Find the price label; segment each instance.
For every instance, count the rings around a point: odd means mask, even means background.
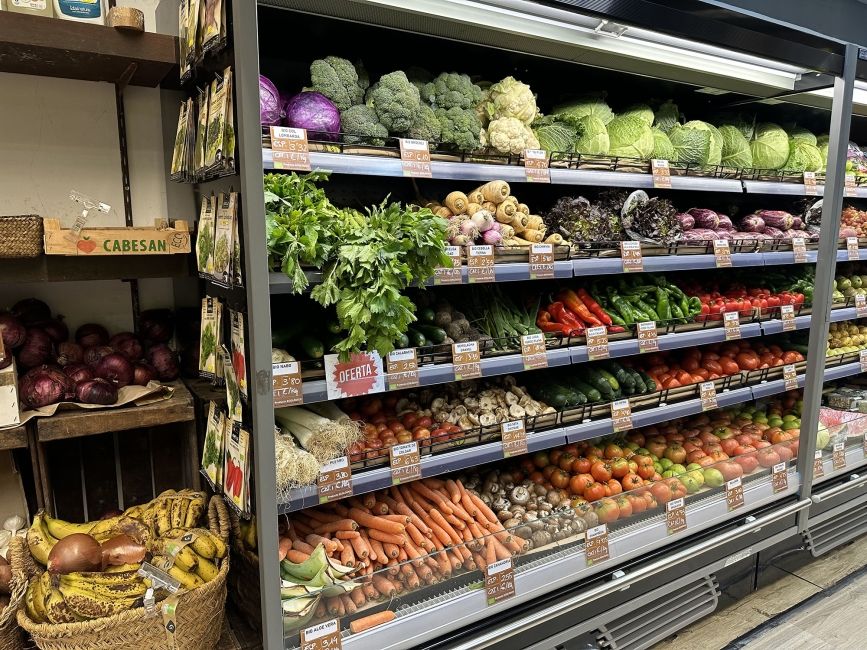
[[[700,396],[702,411],[714,410],[718,408],[716,390],[715,385],[713,381],[709,381],[700,383]]]
[[[794,306],[790,304],[785,305],[781,305],[780,312],[782,323],[782,327],[783,331],[792,331],[796,329]]]
[[[417,352],[415,348],[409,348],[395,350],[387,354],[387,379],[389,390],[396,390],[417,387],[419,384],[419,378]]]
[[[814,463],[813,470],[814,478],[816,478],[824,476],[824,467],[822,454],[822,450],[816,450],[814,456]]]
[[[417,441],[413,441],[407,443],[392,445],[389,449],[392,485],[397,485],[404,483],[421,479],[421,473],[419,445]]]
[[[846,174],[844,180],[844,195],[847,197],[853,197],[857,196],[856,185],[856,179],[854,174]]]
[[[351,468],[347,456],[341,456],[321,466],[317,484],[319,500],[321,504],[352,496],[352,487]]]
[[[480,361],[480,354],[478,341],[468,341],[470,342],[452,343],[453,369],[456,381],[478,378],[482,376]]]
[[[832,454],[832,466],[834,470],[844,469],[846,467],[845,448],[845,442],[834,443]]]
[[[687,529],[687,524],[686,519],[685,502],[683,497],[669,501],[666,505],[666,521],[667,531],[669,535],[677,533]]]
[[[668,160],[652,159],[651,162],[651,167],[653,186],[656,189],[671,189],[671,180],[669,162]]]
[[[859,252],[859,245],[857,237],[847,237],[846,244],[847,242],[847,251],[848,261],[856,261],[860,259]]]
[[[609,551],[608,532],[606,523],[598,526],[588,528],[585,534],[585,556],[587,566],[591,566],[595,563],[601,562],[610,559]]]
[[[301,645],[300,650],[341,650],[342,646],[339,621],[336,618],[331,620],[317,624],[301,630],[300,637]]]
[[[726,498],[727,506],[729,511],[742,507],[744,504],[744,497],[742,481],[741,477],[738,477],[726,482]]]
[[[867,350],[859,350],[859,357],[860,369],[862,373],[867,373]]]
[[[525,422],[522,420],[501,423],[501,437],[504,455],[505,458],[527,454],[528,450]]]
[[[422,178],[432,178],[429,144],[426,140],[400,138],[399,143],[403,176],[407,177]]]
[[[533,182],[550,183],[549,157],[546,151],[539,149],[527,149],[523,151],[526,177],[527,182]]]
[[[741,339],[741,333],[739,319],[739,314],[738,310],[733,312],[725,312],[723,316],[723,321],[725,332],[725,340],[732,340]]]
[[[461,261],[461,250],[459,246],[454,246],[450,245],[445,247],[446,253],[451,260],[451,267],[439,267],[435,269],[433,282],[435,286],[442,285],[462,284]]]
[[[807,256],[806,243],[805,238],[793,238],[792,243],[794,258],[794,262],[799,264],[807,262]]]
[[[855,294],[854,299],[856,312],[856,316],[859,318],[867,317],[867,296],[860,294]]]
[[[300,405],[303,401],[302,380],[299,362],[272,363],[272,378],[273,400],[275,408]]]
[[[659,351],[658,337],[657,332],[657,326],[655,321],[639,322],[637,327],[638,343],[639,353],[647,353]]]
[[[643,260],[640,242],[634,241],[621,241],[621,256],[623,272],[643,272]]]
[[[554,278],[554,261],[553,244],[547,243],[532,243],[529,248],[529,277],[533,280]]]
[[[608,343],[607,328],[603,325],[586,329],[585,333],[586,339],[586,343],[589,360],[605,359],[610,357]]]
[[[341,361],[336,353],[324,356],[327,395],[329,399],[336,399],[361,396],[385,391],[385,376],[382,359],[377,351],[353,353],[348,361]]]
[[[785,462],[774,465],[772,468],[771,480],[773,493],[783,492],[788,490],[788,477],[787,466]]]
[[[806,170],[803,174],[803,182],[805,189],[805,195],[810,196],[814,196],[818,195],[816,176],[815,172],[806,172]]]
[[[728,240],[722,239],[724,240],[714,240],[713,246],[716,265],[717,268],[730,268],[732,265],[730,248]]]
[[[787,364],[783,366],[783,375],[785,391],[794,390],[798,388],[798,382],[795,364]]]
[[[611,402],[611,415],[613,426],[614,433],[632,429],[633,425],[631,417],[631,406],[628,399],[621,399]]]
[[[468,283],[486,283],[495,281],[494,255],[492,245],[469,245],[467,249]]]
[[[544,334],[538,332],[537,334],[521,335],[521,353],[523,366],[524,370],[528,370],[539,369],[548,367],[548,359],[545,342]]]
[[[489,606],[501,601],[515,596],[514,568],[510,557],[490,564],[486,567],[485,584],[486,599]]]
[[[272,126],[270,129],[273,167],[277,169],[303,171],[312,171],[309,159],[309,147],[306,129],[301,128],[281,127]]]

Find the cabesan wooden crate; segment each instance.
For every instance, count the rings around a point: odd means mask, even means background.
[[[59,219],[44,219],[44,245],[46,255],[83,256],[155,255],[191,253],[191,234],[188,223],[184,221],[175,221],[171,228],[165,220],[156,220],[154,227],[109,227],[83,228],[79,231],[61,228]]]

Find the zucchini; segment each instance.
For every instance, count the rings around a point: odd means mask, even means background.
[[[428,343],[423,333],[411,325],[406,333],[408,338],[410,346],[418,348],[423,347]]]
[[[631,376],[626,370],[625,367],[611,360],[602,363],[602,367],[608,372],[613,375],[618,383],[626,390],[634,390],[634,381]]]
[[[332,334],[340,334],[342,330],[340,324],[336,321],[329,321],[327,324],[327,331]]]
[[[602,397],[599,391],[587,383],[577,379],[574,379],[571,383],[573,389],[582,393],[586,396],[587,402],[592,403],[602,402]]]
[[[656,392],[660,388],[657,384],[654,379],[649,376],[648,374],[641,370],[636,370],[636,371],[643,381],[646,388],[646,392]]]
[[[614,392],[610,383],[594,368],[586,368],[586,375],[587,383],[596,389],[600,393],[601,401],[610,401]]]
[[[643,394],[648,392],[647,387],[640,374],[636,370],[627,367],[626,370],[629,374],[632,379],[634,383],[634,394]]]
[[[322,341],[310,336],[302,336],[298,342],[298,343],[307,359],[321,359],[324,355],[324,346]]]
[[[408,336],[405,333],[401,333],[398,338],[394,341],[396,349],[402,349],[410,347],[409,340]]]
[[[617,391],[620,390],[620,385],[618,379],[614,375],[604,368],[599,367],[601,368],[597,368],[597,372],[609,383],[613,391]]]
[[[418,314],[418,318],[420,323],[427,324],[434,324],[436,314],[435,310],[429,307],[427,307],[420,310]]]
[[[550,385],[546,385],[538,388],[535,393],[541,400],[557,410],[561,410],[569,405],[569,396],[567,392],[562,390],[559,386]]]
[[[428,324],[415,323],[410,326],[423,334],[427,341],[428,341],[432,344],[441,344],[446,339],[447,335],[444,329]]]
[[[567,406],[577,406],[585,404],[587,400],[585,395],[582,393],[573,389],[566,387],[562,387],[568,398]]]

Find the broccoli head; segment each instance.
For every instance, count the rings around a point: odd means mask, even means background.
[[[351,107],[341,113],[341,130],[344,134],[344,142],[348,144],[354,144],[358,143],[376,146],[383,146],[388,135],[388,130],[379,122],[376,114],[373,109],[364,104],[360,104]]]
[[[358,73],[354,65],[348,60],[333,56],[328,56],[323,59],[314,60],[310,65],[311,83],[311,90],[318,92],[330,99],[342,112],[354,105],[362,103],[364,95],[364,89],[360,83]]]
[[[440,142],[441,136],[441,126],[432,108],[425,104],[422,104],[416,120],[405,135],[410,138],[426,140],[430,143],[436,143]]]
[[[474,109],[463,109],[455,107],[448,109],[437,108],[435,114],[440,123],[442,131],[441,138],[441,143],[454,145],[459,151],[473,151],[478,149],[481,143],[480,138],[482,124]]]
[[[405,133],[414,124],[418,116],[421,104],[419,90],[407,78],[405,73],[401,71],[396,71],[382,76],[379,81],[368,89],[365,99],[366,104],[374,110],[380,122],[392,133]]]
[[[474,107],[481,102],[483,94],[481,88],[472,82],[467,74],[451,73],[442,73],[429,83],[425,84],[422,90],[422,98],[436,107],[447,109],[455,107],[465,109]]]

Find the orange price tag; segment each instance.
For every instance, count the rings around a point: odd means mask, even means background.
[[[443,285],[462,284],[461,261],[461,250],[459,246],[448,245],[444,248],[451,261],[451,267],[439,267],[435,269],[433,281],[434,285]]]
[[[686,530],[687,526],[685,507],[685,501],[683,497],[666,502],[666,525],[668,534],[671,535]]]
[[[486,283],[495,281],[495,277],[494,254],[492,245],[469,245],[467,251],[468,283]]]
[[[638,345],[640,353],[649,353],[659,351],[658,337],[657,332],[657,325],[655,321],[646,321],[638,323],[637,327]]]
[[[326,463],[321,466],[317,485],[320,504],[333,501],[352,496],[352,486],[351,469],[348,456],[342,456]]]
[[[631,415],[631,406],[628,399],[620,399],[611,402],[611,414],[613,429],[615,433],[632,429],[633,425]]]
[[[553,244],[547,243],[532,243],[529,248],[529,277],[534,280],[539,279],[547,279],[554,278],[554,261]]]
[[[392,477],[392,485],[399,485],[399,484],[421,479],[421,473],[419,445],[417,441],[413,441],[401,444],[392,445],[389,449],[391,473]]]
[[[550,183],[549,157],[546,151],[539,149],[527,149],[523,151],[526,177],[527,182],[535,182]]]
[[[793,238],[792,243],[794,258],[794,262],[799,264],[807,262],[806,242],[804,238]]]
[[[729,511],[742,507],[744,504],[744,497],[742,480],[739,476],[726,482],[726,498],[727,506]]]
[[[541,332],[536,334],[521,335],[521,353],[524,370],[530,370],[544,368],[548,368],[548,360],[544,336]]]
[[[796,329],[796,323],[795,319],[794,306],[790,304],[785,305],[781,305],[780,312],[782,323],[782,327],[783,331],[792,331]]]
[[[599,326],[586,329],[585,333],[586,339],[586,344],[589,360],[605,359],[610,357],[608,341],[607,330],[606,326]]]
[[[774,465],[772,468],[771,480],[772,484],[772,489],[774,493],[779,493],[788,489],[788,475],[786,463],[785,462]]]
[[[300,639],[301,643],[300,650],[341,650],[342,646],[339,621],[336,618],[328,621],[302,629],[300,635]]]
[[[303,401],[302,381],[299,362],[294,362],[272,363],[272,378],[273,400],[275,408],[300,405]]]
[[[514,569],[511,557],[490,564],[486,567],[485,580],[486,601],[489,606],[504,600],[515,596],[515,590]]]
[[[275,169],[303,171],[312,171],[309,159],[309,147],[306,128],[279,127],[271,126],[270,130],[271,136],[272,160]]]
[[[432,174],[431,169],[429,143],[425,140],[399,138],[399,144],[403,176],[407,177],[424,178],[431,178]]]
[[[730,248],[728,240],[723,239],[721,240],[714,240],[713,244],[716,266],[718,268],[730,268],[732,264]]]
[[[588,528],[585,534],[585,557],[587,566],[591,566],[596,563],[608,560],[610,556],[609,551],[608,532],[606,523],[594,527]]]
[[[387,379],[389,390],[396,390],[417,387],[419,384],[418,361],[416,348],[407,348],[391,351],[387,356]]]
[[[504,455],[505,459],[514,456],[524,455],[528,453],[527,439],[525,423],[522,419],[514,421],[501,423],[501,437]]]
[[[671,183],[669,160],[653,159],[651,162],[651,166],[653,185],[654,189],[671,189]]]
[[[480,361],[480,353],[478,341],[468,341],[470,342],[452,343],[453,369],[456,381],[478,378],[482,376]]]
[[[805,189],[805,195],[810,196],[815,196],[818,194],[816,176],[815,172],[809,172],[805,171],[803,174],[803,182]]]
[[[709,381],[700,383],[700,396],[702,411],[713,410],[718,408],[715,385],[713,381]]]
[[[643,272],[643,260],[640,242],[634,241],[621,241],[621,253],[622,267],[624,272]]]

